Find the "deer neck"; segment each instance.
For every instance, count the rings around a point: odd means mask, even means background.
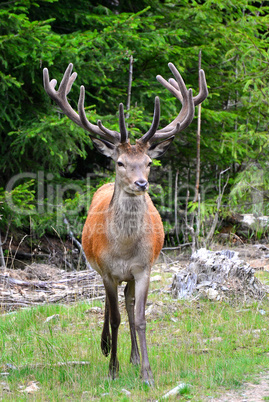
[[[114,239],[124,239],[128,241],[132,238],[137,238],[143,233],[145,224],[145,220],[144,220],[147,208],[146,196],[145,194],[139,195],[132,195],[127,193],[123,190],[115,183],[115,187],[113,195],[110,206],[111,218],[111,233]]]

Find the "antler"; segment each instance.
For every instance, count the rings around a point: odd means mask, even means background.
[[[175,78],[176,79],[171,78],[167,82],[161,75],[157,75],[157,80],[175,96],[182,104],[182,108],[177,117],[169,124],[163,128],[154,132],[156,133],[148,133],[143,136],[140,141],[145,142],[151,141],[151,143],[161,139],[166,139],[178,133],[184,129],[192,122],[194,115],[195,106],[201,103],[208,95],[208,91],[204,72],[201,68],[199,71],[199,94],[193,98],[192,89],[187,90],[186,86],[180,74],[176,68],[171,62],[168,65]]]
[[[44,87],[47,93],[59,106],[65,115],[66,115],[74,122],[78,125],[91,133],[107,140],[113,143],[117,143],[122,142],[121,134],[116,131],[109,130],[103,126],[100,120],[98,121],[97,125],[90,123],[86,117],[84,108],[85,90],[84,86],[81,86],[80,90],[80,94],[78,104],[78,108],[79,114],[76,113],[67,100],[67,96],[70,91],[73,84],[77,76],[75,72],[71,74],[74,65],[70,63],[67,68],[65,72],[62,80],[57,91],[55,89],[57,82],[55,79],[49,80],[49,73],[47,68],[44,68],[43,75]],[[122,114],[120,106],[120,117]],[[125,126],[125,123],[122,124]],[[124,116],[123,119],[124,122]]]
[[[160,102],[158,97],[155,98],[155,103],[153,121],[149,131],[141,137],[138,141],[144,143],[150,142],[151,143],[157,140],[169,138],[186,128],[193,121],[195,106],[201,103],[208,95],[208,91],[204,71],[199,69],[199,94],[193,98],[192,89],[187,90],[186,86],[179,72],[173,64],[169,62],[168,66],[176,79],[171,78],[167,82],[160,74],[156,77],[158,81],[174,95],[182,104],[182,108],[178,115],[170,124],[159,130],[157,130],[160,118]],[[80,94],[78,104],[78,113],[76,113],[67,100],[67,96],[77,76],[77,73],[72,73],[73,65],[71,62],[67,67],[57,92],[55,89],[57,82],[55,79],[49,80],[49,73],[47,68],[44,68],[43,75],[44,87],[47,93],[59,106],[63,112],[74,122],[78,125],[91,133],[111,142],[115,144],[128,142],[128,133],[125,122],[123,104],[119,104],[119,122],[120,132],[110,130],[103,126],[99,119],[96,126],[89,122],[86,116],[84,107],[85,95],[85,90],[84,86],[80,86]]]
[[[84,107],[85,95],[85,90],[84,86],[80,86],[80,94],[78,104],[78,113],[76,113],[67,100],[67,96],[74,82],[77,77],[77,73],[72,73],[73,65],[71,62],[67,67],[57,92],[55,89],[57,82],[55,79],[49,80],[49,73],[47,68],[44,68],[43,73],[43,77],[44,87],[48,95],[56,102],[63,112],[66,115],[74,122],[78,125],[91,133],[111,142],[115,144],[128,142],[128,133],[125,122],[124,113],[124,108],[122,103],[119,104],[119,121],[120,133],[116,131],[110,130],[103,126],[99,119],[96,126],[89,122],[86,116]],[[148,132],[151,137],[155,133],[159,124],[160,114],[160,105],[159,98],[156,96],[155,103],[154,116],[152,126]]]

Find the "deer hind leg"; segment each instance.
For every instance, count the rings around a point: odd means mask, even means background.
[[[111,337],[111,356],[109,366],[109,374],[112,379],[114,379],[117,377],[119,369],[119,364],[117,356],[117,350],[118,330],[120,323],[120,316],[118,302],[118,287],[109,279],[104,280],[104,284],[106,292],[106,297],[108,301],[109,311],[109,316],[112,336]]]
[[[106,357],[109,355],[111,348],[111,338],[109,326],[110,317],[109,316],[109,301],[107,296],[106,295],[105,303],[105,307],[104,322],[103,329],[101,337],[101,346],[102,352]]]
[[[128,316],[130,329],[131,341],[131,351],[130,362],[135,365],[139,365],[140,363],[140,357],[137,343],[135,325],[135,317],[134,313],[135,301],[135,281],[131,281],[127,283],[127,284],[124,291],[126,308]]]
[[[148,357],[146,338],[146,328],[145,309],[148,292],[149,284],[149,275],[145,275],[135,280],[135,298],[136,302],[135,309],[135,324],[136,330],[138,334],[140,346],[142,360],[141,369],[141,376],[143,380],[146,384],[150,386],[154,386],[154,381]]]

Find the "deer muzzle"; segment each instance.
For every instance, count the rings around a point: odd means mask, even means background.
[[[140,191],[146,191],[148,188],[148,181],[142,179],[140,180],[135,181],[135,185],[137,186]]]

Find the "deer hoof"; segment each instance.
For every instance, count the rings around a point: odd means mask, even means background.
[[[143,386],[146,388],[151,387],[152,389],[155,385],[153,375],[151,370],[150,367],[147,369],[142,370],[141,375],[143,382]]]
[[[111,339],[109,334],[105,336],[102,336],[101,341],[101,349],[103,354],[107,357],[109,355],[111,348]]]
[[[140,358],[139,354],[131,354],[130,361],[133,365],[138,366],[136,365],[140,365]]]
[[[119,363],[117,359],[115,362],[111,362],[110,360],[109,371],[109,377],[113,380],[117,378],[118,377],[119,367]]]
[[[150,388],[154,388],[155,387],[155,383],[153,379],[147,379],[149,380],[144,380],[143,383],[143,387],[146,389]]]

